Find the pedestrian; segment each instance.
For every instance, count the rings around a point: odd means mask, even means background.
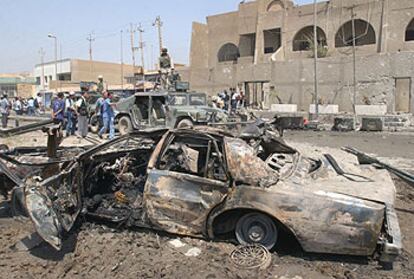
[[[0,113],[2,117],[2,128],[5,129],[7,128],[9,114],[10,112],[10,103],[9,103],[7,94],[4,94],[1,100],[0,101]]]
[[[85,138],[88,134],[89,125],[88,127],[89,118],[89,106],[87,100],[89,97],[89,95],[87,91],[82,91],[81,96],[75,105],[76,107],[78,118],[78,135],[83,138]]]
[[[98,125],[99,129],[103,127],[102,111],[102,107],[105,100],[103,93],[102,92],[102,96],[97,100],[95,109],[95,113],[98,123]]]
[[[41,107],[43,100],[42,102],[42,98],[41,93],[38,93],[34,100],[35,114],[40,115],[41,113]]]
[[[64,98],[64,94],[63,92],[59,92],[57,98],[54,100],[52,108],[52,118],[55,124],[61,124],[62,127],[64,123],[65,102]]]
[[[228,105],[230,97],[229,96],[227,90],[224,90],[223,96],[222,99],[224,103],[224,110],[227,111],[228,111]]]
[[[102,105],[102,112],[103,126],[99,132],[98,136],[102,139],[103,138],[103,134],[107,132],[109,128],[109,140],[113,139],[115,135],[114,120],[114,111],[113,107],[116,105],[112,103],[112,96],[108,91],[104,92],[104,101]]]
[[[30,116],[34,116],[35,114],[35,102],[33,97],[32,97],[27,101],[28,107],[28,115]]]
[[[74,100],[75,96],[75,92],[71,91],[66,99],[65,104],[65,115],[67,120],[66,127],[66,137],[68,137],[75,134],[76,126],[76,115],[75,102]]]
[[[23,113],[23,106],[21,101],[19,97],[16,97],[12,107],[15,112],[17,116],[21,116]]]

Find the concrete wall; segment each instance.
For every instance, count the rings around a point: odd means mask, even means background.
[[[293,41],[297,33],[306,26],[313,26],[313,5],[294,6],[292,1],[284,0],[275,1],[267,0],[258,0],[239,5],[238,11],[207,17],[207,25],[197,24],[193,25],[193,41],[190,56],[191,63],[189,73],[192,88],[214,94],[221,90],[248,82],[267,81],[274,87],[273,94],[279,94],[283,101],[297,103],[300,110],[307,110],[313,99],[313,66],[312,51],[293,51]],[[414,17],[414,0],[333,0],[318,4],[318,26],[325,32],[327,45],[327,56],[319,59],[320,94],[322,102],[338,104],[341,111],[352,111],[353,73],[352,47],[335,47],[335,38],[342,25],[350,21],[353,13],[355,18],[369,22],[375,33],[375,44],[356,47],[356,74],[358,82],[357,95],[357,103],[387,104],[389,112],[395,111],[395,78],[402,77],[414,78],[413,63],[414,42],[405,42],[405,31],[407,26]],[[239,44],[241,35],[256,33],[256,46],[253,56],[240,57],[236,62],[218,62],[217,54],[221,46],[227,43]],[[282,45],[276,54],[264,54],[264,30],[280,28]],[[277,100],[273,95],[266,99],[271,103]],[[277,4],[272,11],[267,11],[271,3]],[[409,107],[414,112],[414,104]],[[409,102],[414,102],[412,95]]]

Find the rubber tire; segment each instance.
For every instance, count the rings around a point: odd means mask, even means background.
[[[101,127],[100,128],[100,124],[97,116],[95,115],[93,116],[92,117],[90,121],[90,131],[95,134],[97,134],[99,131]]]
[[[260,244],[267,248],[268,250],[272,250],[276,245],[278,238],[278,232],[277,227],[274,221],[268,216],[264,214],[260,213],[250,213],[241,217],[238,221],[236,225],[235,232],[236,238],[239,243],[243,245],[252,244]],[[255,240],[250,237],[248,232],[253,226],[257,226],[261,228],[264,234],[259,240]]]
[[[185,118],[187,119],[183,119],[179,121],[176,127],[178,128],[176,129],[190,129],[194,127],[194,126],[193,122],[189,119]]]
[[[133,130],[133,128],[131,120],[128,116],[124,116],[120,118],[118,122],[118,129],[121,135],[125,135],[131,133]]]

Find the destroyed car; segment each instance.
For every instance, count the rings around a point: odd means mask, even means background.
[[[401,252],[401,238],[398,220],[394,209],[395,187],[388,172],[370,167],[353,174],[346,173],[331,155],[322,155],[315,158],[307,157],[285,143],[272,132],[268,131],[258,138],[249,134],[239,137],[208,127],[197,129],[165,130],[136,132],[119,138],[86,151],[74,159],[61,164],[55,175],[43,177],[41,172],[30,175],[24,182],[25,206],[40,236],[57,249],[61,249],[63,237],[70,231],[80,215],[99,221],[109,222],[128,227],[142,227],[181,235],[214,239],[233,238],[242,244],[253,243],[260,244],[269,249],[277,247],[281,234],[288,234],[294,236],[305,252],[373,256],[377,251],[382,262],[392,262]]]

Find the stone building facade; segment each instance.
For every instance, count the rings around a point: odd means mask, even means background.
[[[240,3],[237,11],[207,17],[207,24],[193,23],[192,40],[190,54],[190,65],[185,75],[194,90],[201,90],[213,95],[229,87],[238,87],[246,93],[250,105],[262,104],[268,107],[273,103],[297,104],[300,111],[308,111],[310,104],[314,102],[314,89],[313,28],[314,24],[313,5],[296,6],[291,0],[258,0]],[[323,104],[339,104],[340,111],[349,112],[353,111],[354,88],[356,88],[356,104],[386,104],[390,113],[401,112],[405,113],[414,112],[414,87],[412,83],[414,76],[414,0],[332,0],[318,3],[317,8],[318,69],[319,101]],[[356,77],[356,86],[354,86],[354,73]]]

